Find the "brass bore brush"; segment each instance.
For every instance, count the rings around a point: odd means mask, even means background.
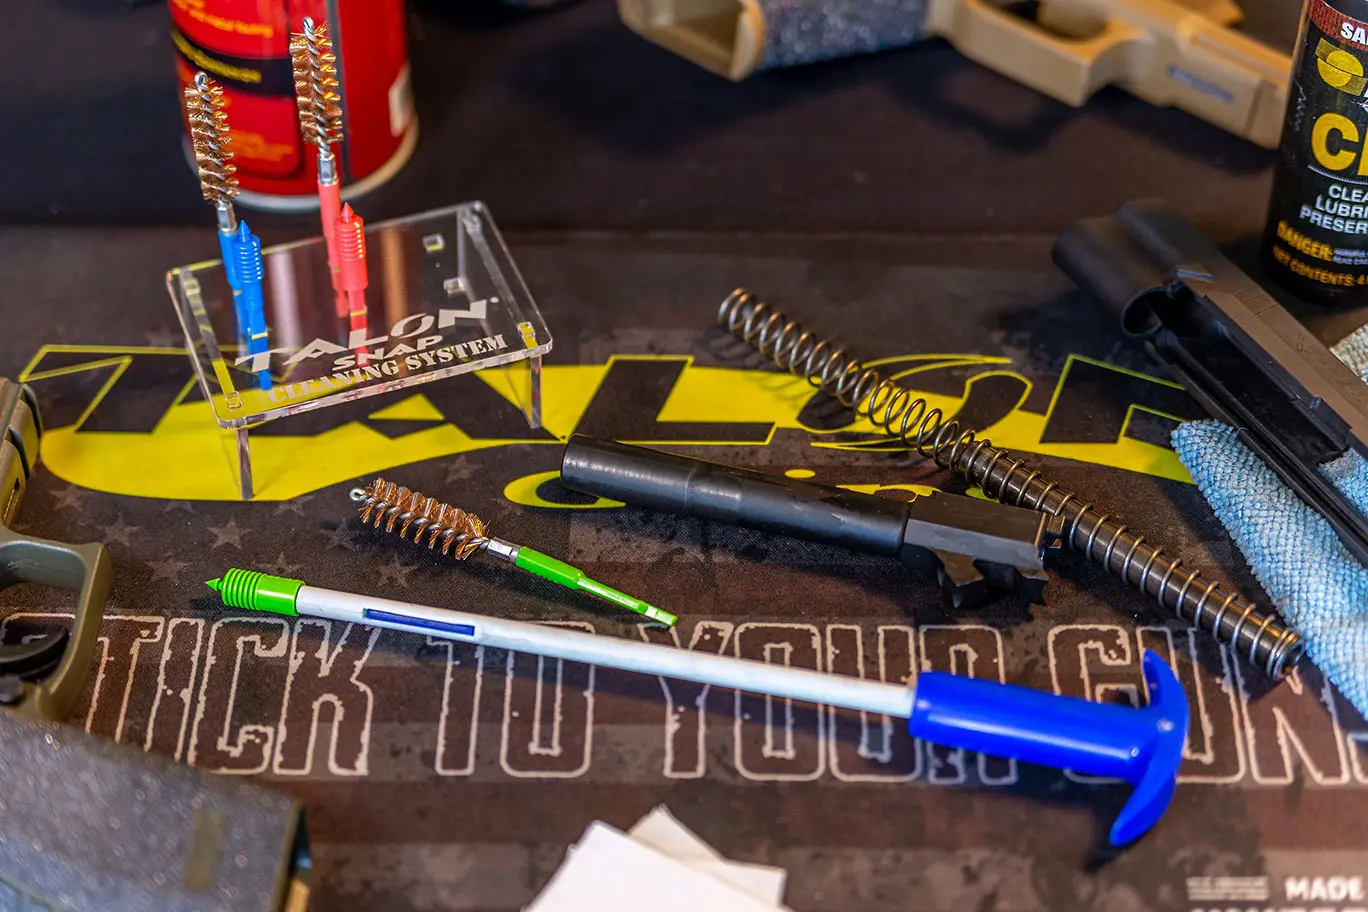
[[[218,239],[225,278],[231,288],[233,305],[239,332],[248,339],[251,351],[264,351],[266,339],[264,305],[260,291],[260,272],[262,268],[259,245],[252,247],[247,235],[239,238],[239,225],[232,202],[239,192],[233,153],[229,148],[231,140],[222,88],[202,70],[184,90],[184,103],[203,197],[215,205]],[[253,287],[249,301],[244,298],[244,285]],[[269,382],[269,374],[261,374],[259,382]]]
[[[317,24],[307,16],[302,23],[302,31],[291,36],[289,47],[300,127],[304,140],[330,155],[329,145],[341,141],[343,132],[340,86],[337,76],[336,60],[326,24]]]
[[[343,287],[336,225],[342,214],[339,169],[330,145],[341,141],[343,133],[340,87],[337,76],[336,60],[326,25],[307,17],[302,20],[302,31],[291,35],[289,47],[301,134],[304,141],[317,149],[317,185],[320,209],[321,234],[324,240],[334,298],[336,316],[340,318],[348,315],[348,299]]]
[[[193,153],[204,198],[215,205],[219,218],[220,234],[231,234],[237,227],[232,202],[239,192],[233,153],[228,147],[231,142],[222,88],[201,70],[184,90],[184,103],[189,125]]]
[[[359,505],[362,522],[434,550],[456,559],[464,560],[481,551],[566,588],[583,591],[667,626],[675,626],[677,616],[589,578],[582,570],[528,547],[512,543],[489,535],[487,524],[476,515],[377,477],[367,488],[354,488],[348,496]]]

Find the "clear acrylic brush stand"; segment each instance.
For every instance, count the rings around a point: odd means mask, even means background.
[[[268,421],[471,372],[497,367],[533,429],[541,423],[541,356],[551,350],[552,338],[485,206],[474,202],[366,226],[368,280],[363,318],[340,313],[321,236],[263,250],[266,343],[249,344],[237,317],[233,294],[220,259],[182,266],[167,272],[167,286],[184,332],[193,367],[216,419],[231,440],[229,461],[243,499],[254,496],[250,428]]]

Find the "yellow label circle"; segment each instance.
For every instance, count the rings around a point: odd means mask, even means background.
[[[1340,88],[1346,85],[1352,78],[1364,76],[1364,71],[1361,62],[1353,55],[1345,51],[1336,49],[1317,61],[1317,67],[1320,75],[1325,82],[1333,87]]]

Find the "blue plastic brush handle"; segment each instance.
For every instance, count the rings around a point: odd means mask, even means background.
[[[234,292],[240,291],[240,284],[237,276],[235,246],[237,232],[227,233],[220,231],[218,235],[224,269],[227,280]]]
[[[933,743],[1126,781],[1136,787],[1110,829],[1110,843],[1121,846],[1141,836],[1159,820],[1171,801],[1188,727],[1188,707],[1184,691],[1168,665],[1154,652],[1146,650],[1141,660],[1149,694],[1149,707],[1142,709],[1127,708],[939,672],[924,672],[918,676],[913,713],[907,722],[910,735]]]
[[[246,222],[241,220],[239,227],[230,244],[231,254],[235,275],[240,287],[238,299],[241,303],[240,313],[243,325],[242,329],[247,338],[247,352],[254,355],[269,349],[263,289],[264,264],[259,237],[252,233]],[[256,375],[260,389],[269,389],[271,385],[270,371],[261,371]]]
[[[241,293],[241,286],[238,276],[238,267],[237,234],[218,232],[219,241],[225,275],[233,294],[234,311],[237,324],[236,328],[240,335],[247,335],[248,316],[245,311]]]

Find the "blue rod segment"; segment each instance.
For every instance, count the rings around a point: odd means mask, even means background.
[[[414,628],[425,629],[467,636],[474,636],[475,630],[473,625],[434,620],[381,610],[366,608],[363,613],[366,619],[385,622],[402,624]]]
[[[229,232],[219,231],[218,236],[226,278],[231,288],[237,293],[240,289],[240,285],[237,273],[234,241],[238,235],[237,231]]]
[[[1184,692],[1169,666],[1153,652],[1147,650],[1141,659],[1149,693],[1149,707],[1137,709],[1050,694],[1031,689],[936,672],[924,672],[918,677],[913,712],[907,723],[910,735],[933,743],[1130,782],[1136,789],[1110,829],[1110,842],[1119,846],[1138,838],[1159,820],[1172,798],[1188,725],[1188,707]]]
[[[240,287],[241,313],[245,321],[243,329],[247,339],[247,354],[258,354],[269,350],[268,332],[266,324],[263,285],[265,272],[259,237],[252,233],[245,220],[240,222],[238,230],[232,241],[234,270]],[[257,373],[258,386],[263,390],[270,389],[272,383],[269,369]]]
[[[241,296],[241,286],[237,276],[237,269],[236,264],[237,254],[235,242],[237,236],[236,232],[227,233],[219,231],[218,236],[225,276],[232,291],[235,316],[237,321],[237,330],[240,335],[247,335],[247,316],[243,309],[243,304]]]

